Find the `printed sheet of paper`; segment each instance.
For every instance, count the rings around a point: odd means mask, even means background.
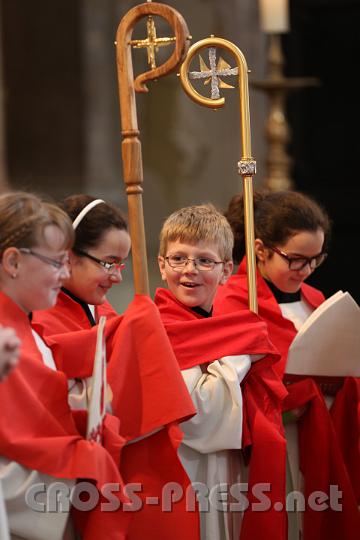
[[[97,338],[91,388],[91,393],[88,410],[87,435],[87,439],[96,442],[101,443],[102,439],[102,423],[105,415],[106,403],[106,399],[105,397],[107,385],[106,374],[106,350],[104,332],[106,317],[102,315],[98,325]]]
[[[315,310],[303,325],[290,346],[286,369],[286,373],[299,375],[330,376],[340,377],[345,376],[360,376],[360,308],[348,292],[338,291]]]

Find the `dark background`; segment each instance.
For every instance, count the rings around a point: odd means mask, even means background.
[[[359,169],[360,147],[360,85],[359,70],[360,48],[360,2],[343,0],[332,1],[308,0],[299,0],[291,2],[291,33],[284,36],[283,43],[286,62],[286,74],[290,77],[317,77],[321,86],[297,91],[289,96],[288,105],[289,122],[292,127],[292,143],[289,150],[294,160],[293,176],[297,188],[312,195],[325,206],[333,222],[333,231],[328,260],[311,277],[309,282],[321,288],[328,296],[340,289],[349,291],[360,304],[360,291],[358,253],[360,242],[360,204]]]

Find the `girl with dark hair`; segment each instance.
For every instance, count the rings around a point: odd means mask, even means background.
[[[121,470],[125,483],[135,485],[137,510],[129,513],[130,522],[127,540],[168,538],[196,540],[198,536],[198,513],[186,511],[186,496],[175,502],[170,513],[162,510],[161,500],[166,486],[176,483],[184,494],[190,483],[177,455],[180,438],[176,424],[192,416],[195,411],[155,305],[149,297],[137,294],[122,316],[117,314],[106,299],[106,294],[112,286],[121,282],[121,273],[130,249],[130,238],[125,220],[118,209],[105,201],[85,195],[75,195],[65,199],[61,205],[71,219],[75,233],[75,242],[69,256],[70,275],[65,281],[56,305],[51,309],[34,313],[32,323],[51,349],[58,367],[67,374],[74,395],[74,383],[78,388],[78,408],[85,408],[93,365],[97,324],[104,314],[107,318],[105,329],[107,357],[108,405],[120,422],[119,432],[125,443],[121,453]],[[160,503],[156,505],[147,502],[156,498]]]
[[[298,331],[309,316],[325,299],[322,292],[304,282],[326,259],[331,225],[327,212],[312,198],[297,191],[284,191],[276,192],[256,191],[254,195],[254,219],[258,313],[267,324],[270,338],[281,354],[281,361],[273,368],[283,378],[289,348]],[[313,378],[308,377],[287,386],[288,395],[283,404],[289,464],[288,475],[293,489],[308,496],[319,490],[329,495],[331,485],[338,485],[343,495],[343,507],[341,512],[335,511],[331,506],[321,512],[307,505],[302,520],[299,513],[289,513],[290,539],[315,538],[321,540],[338,537],[354,540],[360,533],[360,523],[355,494],[359,492],[359,458],[346,460],[345,453],[341,454],[343,433],[341,428],[336,438],[333,422],[320,388]],[[248,293],[246,269],[243,195],[234,195],[225,214],[234,232],[234,261],[240,263],[238,270],[218,292],[214,305],[214,311],[224,313],[248,307]],[[348,387],[345,383],[334,399],[343,401],[342,392],[348,392]],[[354,422],[355,432],[359,433],[359,418]],[[348,476],[356,472],[352,487]]]
[[[120,211],[115,206],[100,199],[96,199],[87,195],[73,195],[65,199],[60,206],[69,216],[72,221],[75,232],[75,242],[70,254],[70,260],[71,276],[64,282],[65,293],[85,303],[94,306],[92,309],[95,314],[96,307],[105,302],[106,294],[112,286],[122,282],[121,273],[125,266],[124,262],[128,256],[131,242],[126,221]]]
[[[325,299],[323,295],[303,283],[326,258],[330,232],[330,221],[324,209],[312,199],[304,194],[295,191],[275,192],[268,193],[259,191],[254,193],[254,210],[255,250],[259,277],[258,292],[261,302],[263,287],[263,280],[269,286],[275,297],[279,299],[279,304],[286,303],[287,298],[292,304],[296,299],[303,302],[304,309],[307,313]],[[230,202],[225,214],[233,230],[235,239],[233,256],[236,263],[240,263],[238,275],[242,275],[246,272],[245,261],[245,238],[243,200],[241,195],[236,195]],[[293,314],[288,316],[297,319],[300,315]]]

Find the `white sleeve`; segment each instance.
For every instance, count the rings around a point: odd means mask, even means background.
[[[29,540],[62,540],[69,517],[66,506],[61,510],[60,505],[56,505],[56,495],[49,496],[49,486],[61,485],[61,492],[65,494],[70,492],[75,483],[75,480],[53,478],[37,471],[28,469],[13,461],[9,461],[4,457],[0,457],[0,477],[11,536],[17,536]],[[35,498],[29,497],[29,490],[39,483],[39,491]],[[55,509],[51,508],[51,504],[55,505]],[[32,505],[38,510],[32,509]]]
[[[251,362],[256,359],[248,355],[224,357],[209,364],[207,368],[198,366],[182,371],[183,378],[192,397],[197,413],[194,417],[180,425],[184,435],[182,443],[202,453],[207,453],[221,450],[241,448],[242,432],[242,396],[240,384],[251,367]]]
[[[4,500],[3,496],[1,480],[0,483],[0,540],[9,540],[10,536],[9,538],[8,522],[6,513]]]

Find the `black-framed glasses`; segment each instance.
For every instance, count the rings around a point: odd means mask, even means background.
[[[289,270],[300,270],[304,269],[308,264],[311,270],[313,270],[318,267],[324,262],[327,257],[327,252],[322,252],[312,257],[307,257],[301,256],[295,257],[291,257],[280,249],[273,247],[268,247],[273,251],[279,255],[288,262]]]
[[[220,264],[224,264],[225,261],[214,261],[213,259],[205,257],[190,258],[185,256],[179,255],[170,255],[165,257],[165,259],[168,263],[175,271],[182,271],[186,267],[189,262],[193,262],[195,268],[200,271],[210,271],[214,269],[216,265]]]
[[[62,261],[55,259],[52,258],[39,253],[29,248],[19,248],[19,252],[26,254],[31,255],[48,264],[59,270],[65,267],[69,264],[69,260],[66,256],[66,260]]]
[[[102,260],[82,250],[75,249],[77,250],[73,250],[78,254],[87,258],[97,263],[98,264],[105,270],[110,274],[114,274],[117,270],[122,270],[126,267],[124,262],[113,262],[111,263],[107,261]]]

